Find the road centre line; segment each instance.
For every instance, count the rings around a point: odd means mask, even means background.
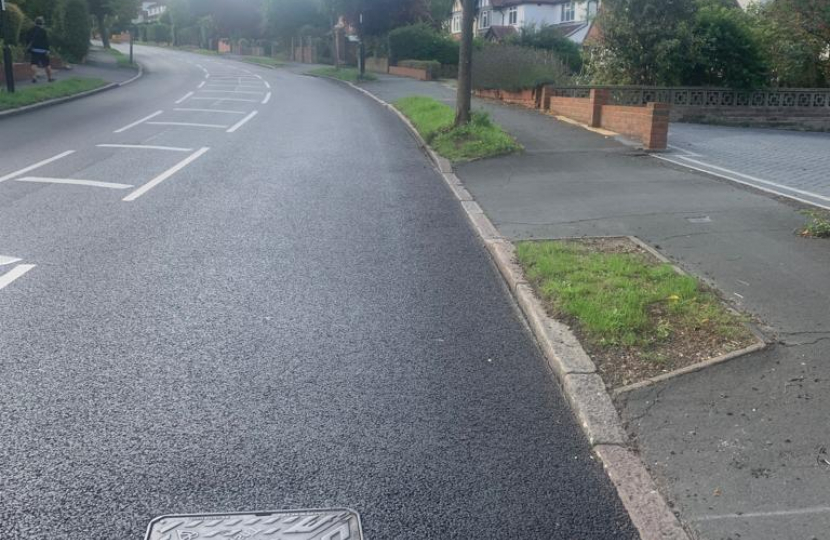
[[[6,181],[31,171],[55,161],[74,153],[74,150],[69,150],[24,168],[1,177],[0,178],[0,182]]]
[[[259,91],[251,91],[229,90],[220,90],[204,89],[199,91],[201,92],[224,93],[252,94],[257,94],[261,95],[265,92]]]
[[[242,98],[233,98],[211,97],[194,97],[191,99],[196,100],[219,101],[234,101],[239,102],[258,103],[259,100],[246,99]]]
[[[241,127],[259,113],[257,111],[253,111],[244,118],[232,126],[227,130],[227,133],[232,133]]]
[[[113,133],[121,133],[125,131],[143,123],[163,113],[163,110],[158,110],[150,115],[130,124],[119,129],[114,131]]]
[[[188,112],[203,112],[214,113],[235,114],[242,115],[246,114],[246,111],[225,110],[221,109],[194,108],[193,108],[174,108],[173,110],[177,111]]]
[[[194,95],[194,91],[190,91],[178,100],[174,102],[176,103],[174,104],[179,104],[183,102],[189,98],[190,97]]]
[[[191,163],[209,150],[209,147],[203,147],[192,154],[169,169],[163,172],[125,197],[121,200],[125,202],[130,202],[135,200]]]
[[[11,269],[11,270],[0,276],[0,289],[3,289],[24,275],[36,266],[31,264],[20,264]]]
[[[210,124],[202,123],[176,122],[148,122],[148,125],[173,126],[194,127],[215,128],[219,128],[224,129],[228,127],[227,125]]]
[[[116,148],[137,149],[156,150],[178,152],[193,152],[192,148],[175,147],[165,146],[150,145],[128,144],[98,144],[97,147],[108,148]]]
[[[270,91],[266,94],[266,95],[261,103],[261,104],[265,104],[269,102],[271,98],[272,94]]]
[[[77,185],[115,189],[127,189],[133,187],[131,184],[125,184],[78,179],[64,178],[40,177],[22,177],[15,180],[21,182],[46,183],[60,184]]]

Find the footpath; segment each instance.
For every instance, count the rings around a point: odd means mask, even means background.
[[[617,405],[641,456],[664,495],[692,535],[702,539],[805,540],[830,539],[830,361],[830,241],[798,237],[795,231],[805,223],[800,204],[658,159],[614,140],[528,109],[474,99],[474,108],[485,110],[524,146],[524,153],[457,165],[455,171],[501,233],[513,240],[583,236],[635,235],[719,290],[728,301],[757,320],[772,344],[765,350],[619,396]],[[452,105],[455,91],[444,83],[381,76],[360,86],[388,102],[410,95],[426,95]]]

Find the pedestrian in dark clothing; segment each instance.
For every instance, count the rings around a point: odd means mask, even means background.
[[[49,83],[54,81],[50,64],[49,51],[49,41],[47,32],[44,26],[44,21],[43,17],[37,17],[35,21],[35,25],[29,32],[27,36],[27,49],[30,53],[34,74],[32,83],[37,83],[37,68],[45,69]]]

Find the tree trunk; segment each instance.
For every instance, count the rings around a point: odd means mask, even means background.
[[[458,82],[457,90],[455,126],[460,126],[469,123],[471,107],[472,75],[473,30],[476,0],[462,0],[463,11],[462,18],[462,34],[459,51]]]
[[[105,25],[105,16],[101,13],[97,13],[96,17],[99,33],[100,33],[103,46],[106,50],[110,48],[110,44],[109,35]]]

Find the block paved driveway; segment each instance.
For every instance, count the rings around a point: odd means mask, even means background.
[[[800,199],[809,203],[830,208],[830,133],[812,133],[767,129],[757,129],[673,123],[670,128],[670,153],[661,157],[682,165],[694,167],[785,196]]]

